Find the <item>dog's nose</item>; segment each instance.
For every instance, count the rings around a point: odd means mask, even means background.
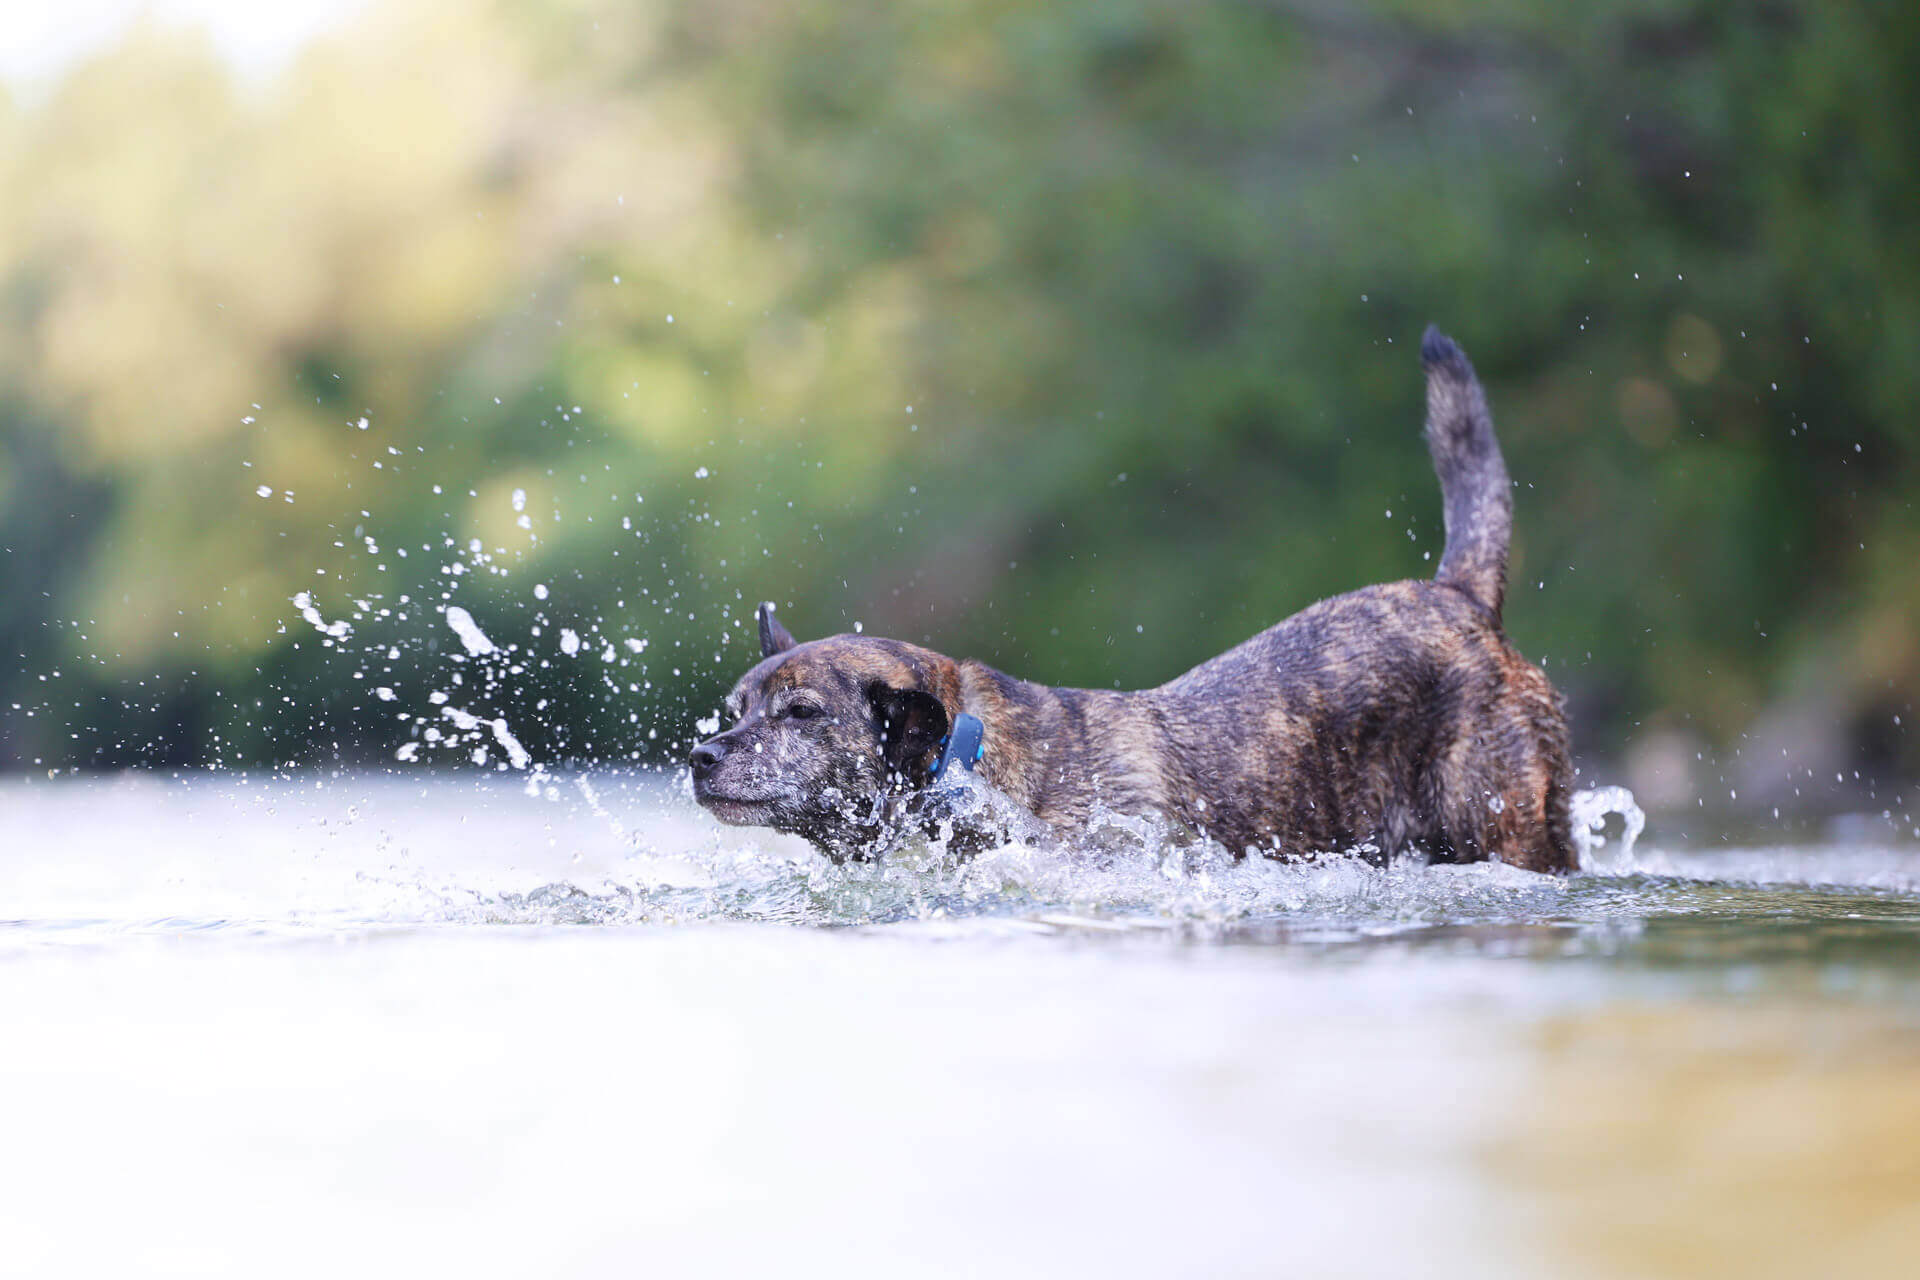
[[[727,746],[716,739],[701,743],[692,750],[690,757],[690,763],[693,774],[696,778],[703,778],[712,772],[721,762],[727,753]]]

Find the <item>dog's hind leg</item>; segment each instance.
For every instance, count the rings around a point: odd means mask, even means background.
[[[1563,722],[1542,723],[1515,716],[1455,744],[1435,771],[1441,843],[1454,860],[1466,862],[1490,859],[1535,872],[1569,872],[1579,869],[1572,843],[1568,803],[1571,776]]]
[[[1492,860],[1533,872],[1562,873],[1578,869],[1577,858],[1572,849],[1564,799],[1557,782],[1549,779],[1544,785],[1510,789],[1502,799],[1501,810],[1489,825],[1486,853]],[[1555,822],[1555,807],[1560,811]]]
[[[1476,767],[1464,771],[1469,785],[1454,793],[1450,827],[1471,826],[1478,850],[1489,858],[1531,871],[1561,873],[1578,870],[1578,857],[1572,843],[1568,800],[1572,781],[1567,730],[1554,693],[1543,674],[1514,656],[1522,677],[1513,681],[1501,715],[1476,752]]]

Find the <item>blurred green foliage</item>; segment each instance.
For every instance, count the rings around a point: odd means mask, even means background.
[[[801,636],[865,625],[1053,683],[1156,684],[1323,594],[1428,571],[1440,544],[1438,495],[1419,438],[1418,332],[1431,319],[1461,338],[1487,381],[1520,495],[1510,632],[1573,696],[1582,747],[1608,753],[1648,726],[1682,723],[1730,745],[1776,706],[1809,698],[1853,732],[1908,709],[1920,683],[1920,527],[1914,511],[1920,267],[1910,129],[1920,114],[1920,10],[1860,3],[1301,3],[504,0],[493,5],[385,3],[266,83],[242,81],[193,35],[146,28],[40,97],[0,106],[0,683],[0,761],[41,766],[314,761],[389,753],[410,730],[370,687],[441,688],[458,647],[433,606],[454,598],[521,657],[487,695],[539,755],[669,758],[751,656],[750,603],[772,597]],[[359,614],[351,638],[321,636],[289,601],[304,590],[327,619]],[[1917,764],[1905,735],[1859,731],[1889,769]],[[561,626],[589,637],[577,658],[556,647]]]

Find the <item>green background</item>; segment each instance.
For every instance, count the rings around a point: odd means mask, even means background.
[[[801,637],[864,626],[1053,683],[1153,685],[1326,593],[1429,571],[1440,546],[1438,494],[1420,440],[1419,331],[1431,319],[1460,339],[1482,371],[1519,493],[1509,632],[1569,694],[1585,772],[1633,782],[1658,804],[1882,811],[1920,766],[1908,725],[1920,673],[1920,521],[1913,510],[1920,337],[1920,172],[1913,163],[1920,10],[1849,3],[883,3],[735,0],[642,4],[518,0],[490,5],[382,3],[264,80],[236,73],[195,32],[146,27],[0,116],[0,766],[27,769],[389,762],[451,683],[548,761],[672,760],[750,656],[751,603],[771,597]],[[452,600],[513,654],[468,663],[436,606]],[[302,591],[339,635],[317,632],[292,600]]]

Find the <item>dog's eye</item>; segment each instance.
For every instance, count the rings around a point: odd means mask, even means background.
[[[790,718],[798,720],[807,720],[817,717],[820,713],[820,708],[808,703],[795,703],[788,707],[786,713]]]

